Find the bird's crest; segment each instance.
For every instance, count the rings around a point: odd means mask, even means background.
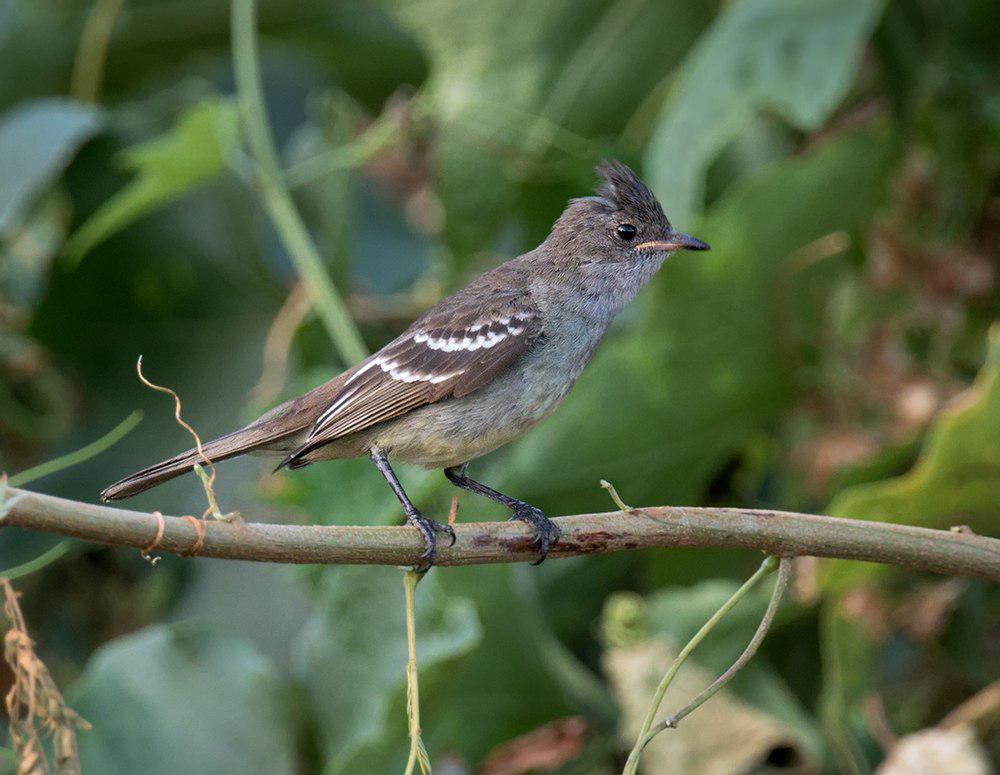
[[[597,191],[598,195],[611,201],[617,208],[634,214],[646,222],[667,221],[662,208],[653,193],[631,168],[616,160],[604,160],[596,167],[596,171],[602,182]]]

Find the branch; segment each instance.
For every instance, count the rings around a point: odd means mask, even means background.
[[[870,561],[947,574],[974,576],[1000,582],[1000,540],[968,533],[776,511],[721,508],[654,507],[625,512],[558,517],[563,538],[550,550],[550,557],[601,554],[647,547],[700,547],[753,549],[779,556],[816,556]],[[407,526],[325,526],[209,521],[199,556],[280,563],[409,565],[417,562],[425,546],[417,531]],[[158,533],[158,519],[151,514],[77,502],[8,487],[6,517],[0,517],[0,525],[46,532],[118,546],[148,547]],[[526,561],[537,559],[528,526],[515,522],[456,524],[457,543],[452,547],[440,546],[437,563],[444,566]],[[162,537],[155,551],[188,554],[200,539],[191,519],[164,516]]]

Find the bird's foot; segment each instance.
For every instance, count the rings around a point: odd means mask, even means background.
[[[515,506],[510,521],[514,520],[526,522],[534,528],[535,532],[534,543],[539,545],[539,558],[532,565],[537,565],[545,560],[551,545],[557,543],[561,534],[560,528],[539,509],[525,502],[520,502]]]
[[[415,511],[407,516],[408,523],[416,527],[420,532],[425,542],[426,548],[420,558],[420,562],[414,568],[425,573],[434,564],[437,554],[437,533],[443,533],[450,537],[449,546],[454,545],[456,538],[455,532],[452,526],[424,517],[420,512]]]

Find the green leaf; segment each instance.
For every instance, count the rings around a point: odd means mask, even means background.
[[[71,201],[60,188],[56,187],[39,197],[13,230],[0,238],[0,297],[4,302],[24,308],[32,309],[39,299],[45,286],[49,268],[53,259],[62,247],[69,225],[71,214]]]
[[[226,98],[211,98],[194,105],[181,114],[175,126],[165,135],[127,150],[121,155],[125,166],[137,173],[137,177],[102,205],[68,240],[65,251],[70,258],[79,261],[96,245],[124,228],[137,219],[205,184],[225,171],[238,142],[237,110],[233,100]]]
[[[100,130],[103,118],[100,109],[64,98],[38,98],[24,103],[0,116],[0,234],[5,234],[20,225],[38,196],[61,174],[79,148]]]
[[[359,772],[359,752],[370,748],[387,749],[405,754],[408,745],[405,714],[390,715],[404,691],[407,654],[402,576],[399,570],[388,568],[346,567],[324,572],[321,597],[314,614],[299,637],[293,657],[293,670],[305,688],[321,733],[320,745],[327,762],[326,773]],[[445,594],[433,573],[417,589],[417,651],[422,694],[434,684],[427,681],[427,671],[474,648],[482,636],[474,605],[466,599]],[[425,727],[433,724],[427,717]]]
[[[848,518],[896,522],[940,528],[968,523],[974,530],[986,533],[994,531],[1000,515],[1000,364],[1000,324],[995,324],[990,332],[987,359],[973,386],[940,412],[928,434],[920,456],[913,468],[904,475],[877,482],[854,486],[839,493],[829,505],[829,514]],[[838,563],[830,566],[829,582],[837,586],[855,583],[878,571],[875,566],[852,563]]]
[[[677,80],[663,109],[646,153],[646,168],[652,186],[674,223],[689,224],[701,208],[706,170],[722,149],[747,129],[760,111],[771,110],[801,130],[813,130],[822,124],[845,96],[854,79],[867,40],[878,19],[882,5],[879,0],[739,0],[728,5],[679,70]]]
[[[245,642],[191,627],[155,626],[103,646],[93,657],[71,694],[71,705],[94,726],[92,731],[79,734],[81,760],[84,772],[119,773],[145,773],[210,772],[219,775],[253,772],[288,773],[295,772],[294,734],[281,684],[273,665]]]
[[[585,175],[601,152],[599,144],[589,139],[620,132],[637,108],[711,19],[715,3],[705,2],[622,0],[554,0],[544,3],[514,0],[469,5],[458,0],[396,0],[391,5],[396,20],[422,44],[432,67],[424,92],[432,118],[442,126],[436,145],[439,191],[446,206],[445,238],[461,259],[488,251],[500,225],[514,212],[517,190],[532,165],[554,148],[563,162],[568,156]]]

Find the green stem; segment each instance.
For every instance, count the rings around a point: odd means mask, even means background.
[[[327,274],[318,251],[283,182],[276,148],[266,114],[258,61],[256,33],[256,4],[254,0],[232,0],[231,7],[232,54],[238,101],[249,152],[255,161],[257,180],[264,205],[289,256],[308,291],[311,299],[334,344],[345,361],[354,364],[367,357],[368,351],[339,293]]]
[[[643,747],[657,734],[666,729],[676,728],[680,721],[707,701],[720,690],[753,658],[767,634],[780,606],[781,602],[790,580],[793,560],[784,556],[779,563],[778,576],[766,611],[753,637],[738,659],[720,676],[682,709],[658,724],[647,734],[647,738],[643,743]]]
[[[407,711],[409,726],[410,749],[404,775],[413,775],[415,766],[419,765],[421,773],[428,775],[432,770],[421,736],[418,677],[416,652],[415,592],[418,583],[423,578],[423,573],[411,570],[404,574],[405,605],[408,658],[406,673],[407,681]]]
[[[291,166],[286,170],[284,178],[288,186],[292,188],[307,184],[332,173],[360,167],[382,150],[392,144],[399,136],[401,128],[399,111],[395,111],[388,114],[384,114],[377,119],[358,137],[349,143],[326,150]]]
[[[102,452],[113,445],[133,429],[142,420],[142,411],[134,411],[117,426],[102,437],[87,445],[75,451],[40,464],[10,477],[8,484],[12,487],[18,487],[43,477],[78,464]]]
[[[33,559],[4,571],[0,571],[0,577],[5,578],[11,581],[39,570],[55,562],[67,553],[70,547],[70,541],[61,541],[42,554]]]
[[[659,684],[636,741],[623,771],[623,775],[632,775],[636,773],[643,748],[649,741],[648,734],[652,725],[666,691],[681,666],[690,654],[721,620],[762,578],[773,572],[779,565],[778,557],[768,556],[758,569],[713,615],[688,642],[678,655]]]
[[[80,42],[71,77],[70,95],[81,102],[98,103],[104,73],[108,49],[114,28],[125,0],[96,0],[87,15],[82,29]]]

